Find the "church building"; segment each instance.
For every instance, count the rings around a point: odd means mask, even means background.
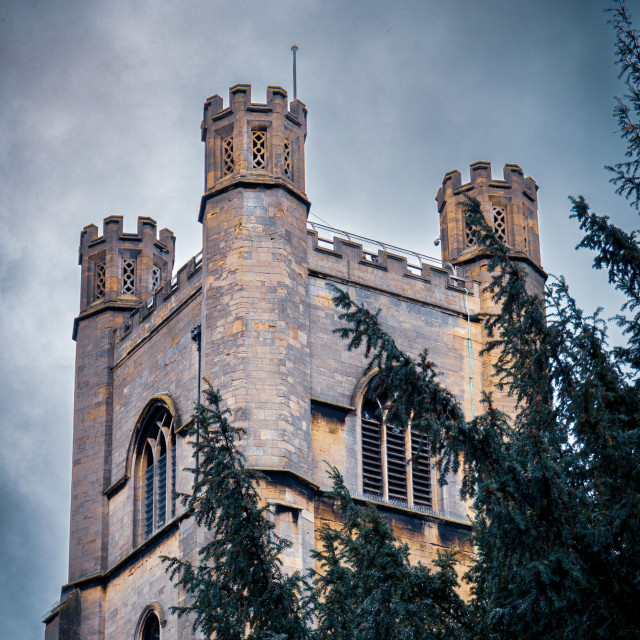
[[[45,640],[171,640],[193,638],[190,621],[171,614],[170,608],[183,602],[185,594],[169,580],[161,555],[195,560],[206,536],[174,496],[174,490],[190,493],[192,452],[185,434],[203,378],[220,391],[234,423],[247,431],[241,445],[249,466],[263,471],[259,492],[272,513],[277,532],[294,543],[282,559],[288,569],[310,568],[319,526],[339,517],[326,493],[330,486],[325,460],[339,468],[356,500],[377,504],[410,547],[412,558],[430,564],[442,547],[470,551],[467,505],[460,501],[457,476],[439,486],[436,466],[411,429],[388,424],[367,390],[374,374],[364,376],[364,353],[350,352],[333,330],[341,325],[330,285],[346,289],[354,300],[376,311],[401,348],[415,355],[426,346],[440,370],[440,380],[457,398],[468,417],[479,411],[482,392],[493,390],[490,357],[480,355],[486,336],[473,314],[494,309],[486,291],[488,258],[465,230],[464,203],[468,194],[481,200],[484,215],[529,275],[530,288],[542,294],[546,274],[540,264],[536,184],[517,164],[505,164],[502,178],[493,178],[490,162],[474,162],[466,184],[457,170],[446,173],[436,198],[440,221],[440,259],[308,221],[310,202],[305,191],[306,106],[278,86],[268,86],[266,103],[252,103],[250,84],[237,84],[230,88],[227,106],[218,94],[206,99],[201,130],[205,151],[205,186],[198,217],[203,233],[202,250],[174,273],[175,235],[146,216],[137,218],[137,233],[124,233],[122,216],[106,216],[101,229],[90,223],[80,235],[81,303],[72,333],[77,347],[68,582],[62,586],[60,601],[45,615]],[[512,400],[495,390],[498,408],[512,412]],[[393,214],[403,224],[402,211]]]

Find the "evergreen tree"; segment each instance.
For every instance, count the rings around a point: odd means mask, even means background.
[[[308,625],[300,604],[301,577],[296,573],[288,577],[281,568],[280,553],[291,544],[275,534],[273,524],[267,516],[266,506],[261,506],[256,487],[262,476],[246,467],[244,457],[236,445],[244,430],[232,426],[228,420],[229,410],[221,408],[221,395],[210,387],[205,392],[205,404],[196,405],[195,424],[189,435],[198,435],[192,442],[199,468],[189,470],[194,476],[193,493],[182,496],[184,505],[193,511],[197,525],[210,533],[210,539],[199,551],[199,562],[195,564],[180,558],[165,558],[172,579],[185,590],[188,604],[171,609],[180,616],[193,614],[193,632],[200,630],[205,638],[214,637],[218,640],[298,640],[308,637]]]
[[[410,566],[408,547],[396,539],[386,518],[373,506],[360,507],[355,504],[344,484],[342,476],[334,466],[329,470],[333,483],[332,497],[338,502],[344,520],[339,527],[324,524],[319,533],[322,548],[312,553],[320,568],[319,573],[313,572],[315,591],[310,599],[317,621],[315,636],[318,640],[426,640],[463,638],[469,627],[466,605],[454,589],[459,585],[455,569],[456,561],[453,553],[440,553],[436,562],[437,571],[432,572],[420,564]]]
[[[337,289],[334,301],[347,325],[338,330],[350,349],[364,348],[370,370],[379,369],[374,393],[392,401],[394,416],[424,435],[443,479],[449,472],[462,472],[462,497],[473,501],[473,537],[476,553],[467,576],[473,596],[467,604],[458,597],[454,557],[442,554],[434,572],[409,563],[407,547],[396,541],[386,520],[376,509],[356,507],[335,468],[333,496],[342,508],[343,525],[321,528],[315,589],[299,605],[300,577],[284,575],[277,557],[287,544],[276,536],[255,491],[258,476],[247,469],[235,445],[240,432],[229,425],[216,391],[207,391],[207,407],[199,406],[196,416],[198,468],[192,493],[184,503],[195,512],[197,523],[211,532],[211,541],[201,549],[199,565],[171,557],[168,568],[192,600],[177,612],[195,614],[194,628],[219,639],[317,636],[318,640],[366,640],[406,638],[543,639],[640,638],[640,557],[640,246],[636,233],[626,233],[592,211],[582,196],[573,199],[573,214],[585,234],[580,246],[596,251],[595,267],[608,269],[610,282],[626,296],[626,305],[618,319],[628,339],[626,345],[609,348],[605,323],[597,313],[587,316],[577,306],[562,278],[547,286],[545,302],[528,291],[526,275],[488,225],[476,200],[469,200],[467,221],[478,245],[492,257],[490,290],[500,312],[481,316],[489,338],[484,351],[496,354],[495,384],[518,401],[514,416],[500,414],[487,394],[483,399],[485,412],[468,423],[454,397],[440,385],[426,349],[415,358],[399,350],[378,316]],[[628,143],[626,161],[610,167],[618,192],[640,209],[640,40],[622,0],[615,0],[611,22],[616,33],[618,62],[628,91],[615,108],[622,136]],[[312,611],[318,624],[312,633],[306,623]]]
[[[415,359],[400,351],[375,314],[353,302],[346,292],[337,291],[334,301],[348,325],[338,330],[353,350],[364,346],[370,368],[380,369],[376,391],[394,399],[393,411],[426,436],[442,471],[463,469],[462,497],[473,499],[474,517],[473,538],[477,554],[467,578],[472,584],[473,597],[466,616],[475,621],[475,636],[490,638],[634,638],[640,634],[635,606],[640,599],[640,521],[639,497],[640,457],[640,393],[607,345],[605,326],[597,314],[588,318],[575,306],[562,279],[548,287],[546,304],[527,290],[526,275],[483,218],[478,200],[469,200],[467,218],[479,245],[494,256],[489,267],[494,273],[490,288],[501,312],[481,316],[489,336],[484,352],[496,351],[495,383],[517,399],[517,411],[512,420],[495,409],[490,396],[484,396],[485,413],[467,423],[454,399],[437,383],[434,365],[425,351]]]
[[[364,346],[371,366],[380,367],[381,390],[395,401],[394,411],[426,435],[444,470],[463,464],[463,496],[472,499],[475,514],[473,536],[477,554],[467,578],[473,585],[469,616],[475,621],[477,638],[640,638],[640,475],[640,249],[637,232],[627,233],[591,210],[583,197],[572,198],[573,213],[585,235],[579,246],[597,251],[593,266],[608,269],[610,282],[627,297],[623,312],[617,319],[628,339],[626,345],[609,348],[605,323],[598,314],[586,315],[577,306],[562,278],[547,286],[545,302],[528,292],[525,272],[510,257],[508,248],[496,237],[482,215],[479,202],[469,199],[466,218],[479,246],[492,256],[490,291],[501,312],[481,316],[489,337],[484,353],[496,353],[495,383],[517,400],[517,411],[511,419],[496,410],[489,395],[484,398],[485,413],[467,424],[453,401],[434,385],[433,367],[425,351],[414,360],[400,352],[378,317],[339,291],[334,299],[348,325],[339,331],[353,349]],[[640,209],[640,40],[622,0],[613,5],[611,22],[617,34],[618,63],[628,92],[615,109],[623,138],[628,141],[627,160],[610,168],[619,193]]]

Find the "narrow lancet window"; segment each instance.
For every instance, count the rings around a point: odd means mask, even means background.
[[[223,176],[227,176],[232,174],[234,170],[234,153],[233,136],[229,136],[222,140],[223,166]]]
[[[106,285],[106,274],[105,263],[96,263],[95,278],[95,299],[103,299],[105,295]]]
[[[266,169],[266,131],[256,130],[252,130],[252,165],[254,169]]]
[[[284,173],[287,178],[292,179],[292,171],[291,148],[291,143],[287,139],[284,143]]]
[[[122,278],[121,293],[125,295],[135,295],[135,259],[126,259],[122,258]]]
[[[161,270],[159,266],[153,265],[152,268],[152,292],[156,292],[160,286],[160,282]]]
[[[505,207],[499,207],[493,206],[493,225],[494,231],[497,237],[501,240],[506,243],[507,242],[506,219],[506,214]]]

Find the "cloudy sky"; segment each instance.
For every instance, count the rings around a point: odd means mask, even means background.
[[[254,101],[263,101],[268,83],[291,88],[291,44],[298,44],[298,95],[308,105],[307,189],[315,214],[334,226],[433,255],[438,226],[434,197],[445,171],[458,168],[467,180],[469,162],[490,159],[499,178],[504,162],[518,162],[539,184],[541,239],[544,267],[553,274],[565,273],[581,305],[591,310],[602,303],[611,316],[616,305],[603,276],[590,271],[590,256],[573,251],[578,238],[575,222],[569,220],[568,194],[584,194],[594,207],[627,228],[636,225],[635,215],[614,194],[603,165],[620,161],[623,151],[611,114],[615,95],[622,93],[613,62],[613,36],[602,11],[605,0],[184,0],[1,0],[0,5],[0,334],[2,338],[0,357],[0,626],[7,638],[43,638],[41,616],[66,582],[74,353],[71,330],[79,302],[78,240],[81,227],[111,214],[124,214],[126,231],[135,231],[136,216],[150,216],[177,234],[177,267],[201,248],[197,211],[203,186],[203,151],[199,129],[204,98],[218,92],[228,101],[228,87],[237,82],[252,82]],[[640,0],[628,4],[640,21]]]

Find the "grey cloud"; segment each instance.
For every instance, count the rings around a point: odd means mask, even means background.
[[[0,170],[4,180],[0,192],[0,316],[1,354],[0,547],[1,551],[0,618],[12,638],[43,638],[40,616],[66,578],[74,351],[70,335],[79,297],[78,240],[81,227],[115,213],[125,215],[125,229],[134,230],[136,215],[150,215],[177,234],[177,267],[201,248],[197,212],[204,177],[199,129],[203,99],[217,91],[227,100],[229,85],[251,81],[255,99],[264,99],[267,83],[291,87],[291,44],[298,44],[299,96],[308,104],[307,189],[316,213],[336,226],[429,254],[438,231],[434,197],[444,172],[457,167],[467,176],[470,161],[489,159],[498,175],[504,162],[517,162],[540,183],[540,212],[544,266],[551,272],[566,273],[582,305],[616,307],[604,278],[589,272],[590,256],[572,251],[578,237],[574,222],[569,221],[567,195],[583,192],[596,208],[631,226],[636,219],[613,194],[602,165],[619,160],[623,151],[610,116],[614,94],[623,92],[615,78],[611,35],[600,2],[589,0],[518,2],[504,0],[410,1],[391,3],[382,0],[174,1],[48,1],[0,2]],[[640,2],[628,3],[640,21]]]

